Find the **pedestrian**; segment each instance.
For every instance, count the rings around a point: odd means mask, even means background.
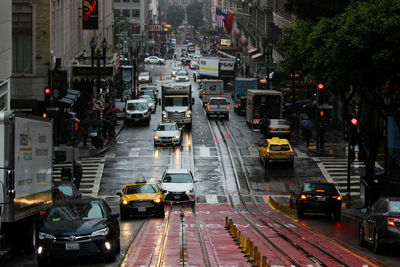
[[[79,161],[75,163],[74,168],[74,180],[73,180],[77,188],[78,189],[79,189],[82,178],[83,173],[82,169],[82,165]]]
[[[308,128],[303,128],[303,133],[306,143],[306,147],[308,148],[309,146],[312,133],[311,130],[307,129]]]

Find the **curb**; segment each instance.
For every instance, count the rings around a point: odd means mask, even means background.
[[[98,150],[91,150],[90,152],[90,156],[92,157],[96,157],[106,152],[119,135],[122,130],[125,126],[124,122],[122,122],[122,126],[117,130],[117,132],[112,139],[107,142],[104,147]]]

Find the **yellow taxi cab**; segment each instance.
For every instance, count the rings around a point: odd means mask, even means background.
[[[155,182],[145,182],[136,182],[127,184],[122,191],[117,193],[120,197],[119,203],[120,209],[121,218],[123,219],[127,218],[131,215],[135,216],[148,215],[154,215],[160,217],[164,217],[164,197],[157,183]]]
[[[271,137],[273,138],[267,139],[260,144],[259,151],[259,155],[261,163],[266,167],[272,163],[289,163],[293,168],[294,160],[293,150],[288,140],[283,138],[275,137]]]

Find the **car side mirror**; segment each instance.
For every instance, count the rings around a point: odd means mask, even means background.
[[[126,110],[127,109],[123,108],[123,112],[126,112]]]
[[[121,192],[117,192],[116,195],[122,196],[122,193]]]
[[[363,208],[359,211],[364,214],[368,213],[368,208]]]
[[[110,215],[111,218],[118,218],[120,215],[120,213],[118,212],[111,212]]]

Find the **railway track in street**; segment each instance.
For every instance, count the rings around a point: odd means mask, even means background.
[[[316,266],[355,266],[359,265],[378,266],[376,262],[346,247],[342,244],[332,239],[296,223],[285,217],[272,211],[269,206],[257,204],[252,196],[252,192],[246,170],[241,157],[237,144],[228,127],[224,121],[216,120],[211,120],[209,125],[216,141],[220,156],[224,175],[230,182],[235,181],[236,193],[231,184],[229,195],[232,210],[236,216],[237,224],[244,226],[242,230],[261,243],[260,247],[261,251],[271,251],[275,254],[280,254],[281,258],[286,259],[284,265],[305,266],[303,265]],[[242,194],[250,195],[251,200],[251,204],[243,199]],[[241,205],[234,204],[233,197],[240,198]],[[273,254],[268,256],[268,258],[274,258]],[[229,176],[233,173],[234,179]]]

